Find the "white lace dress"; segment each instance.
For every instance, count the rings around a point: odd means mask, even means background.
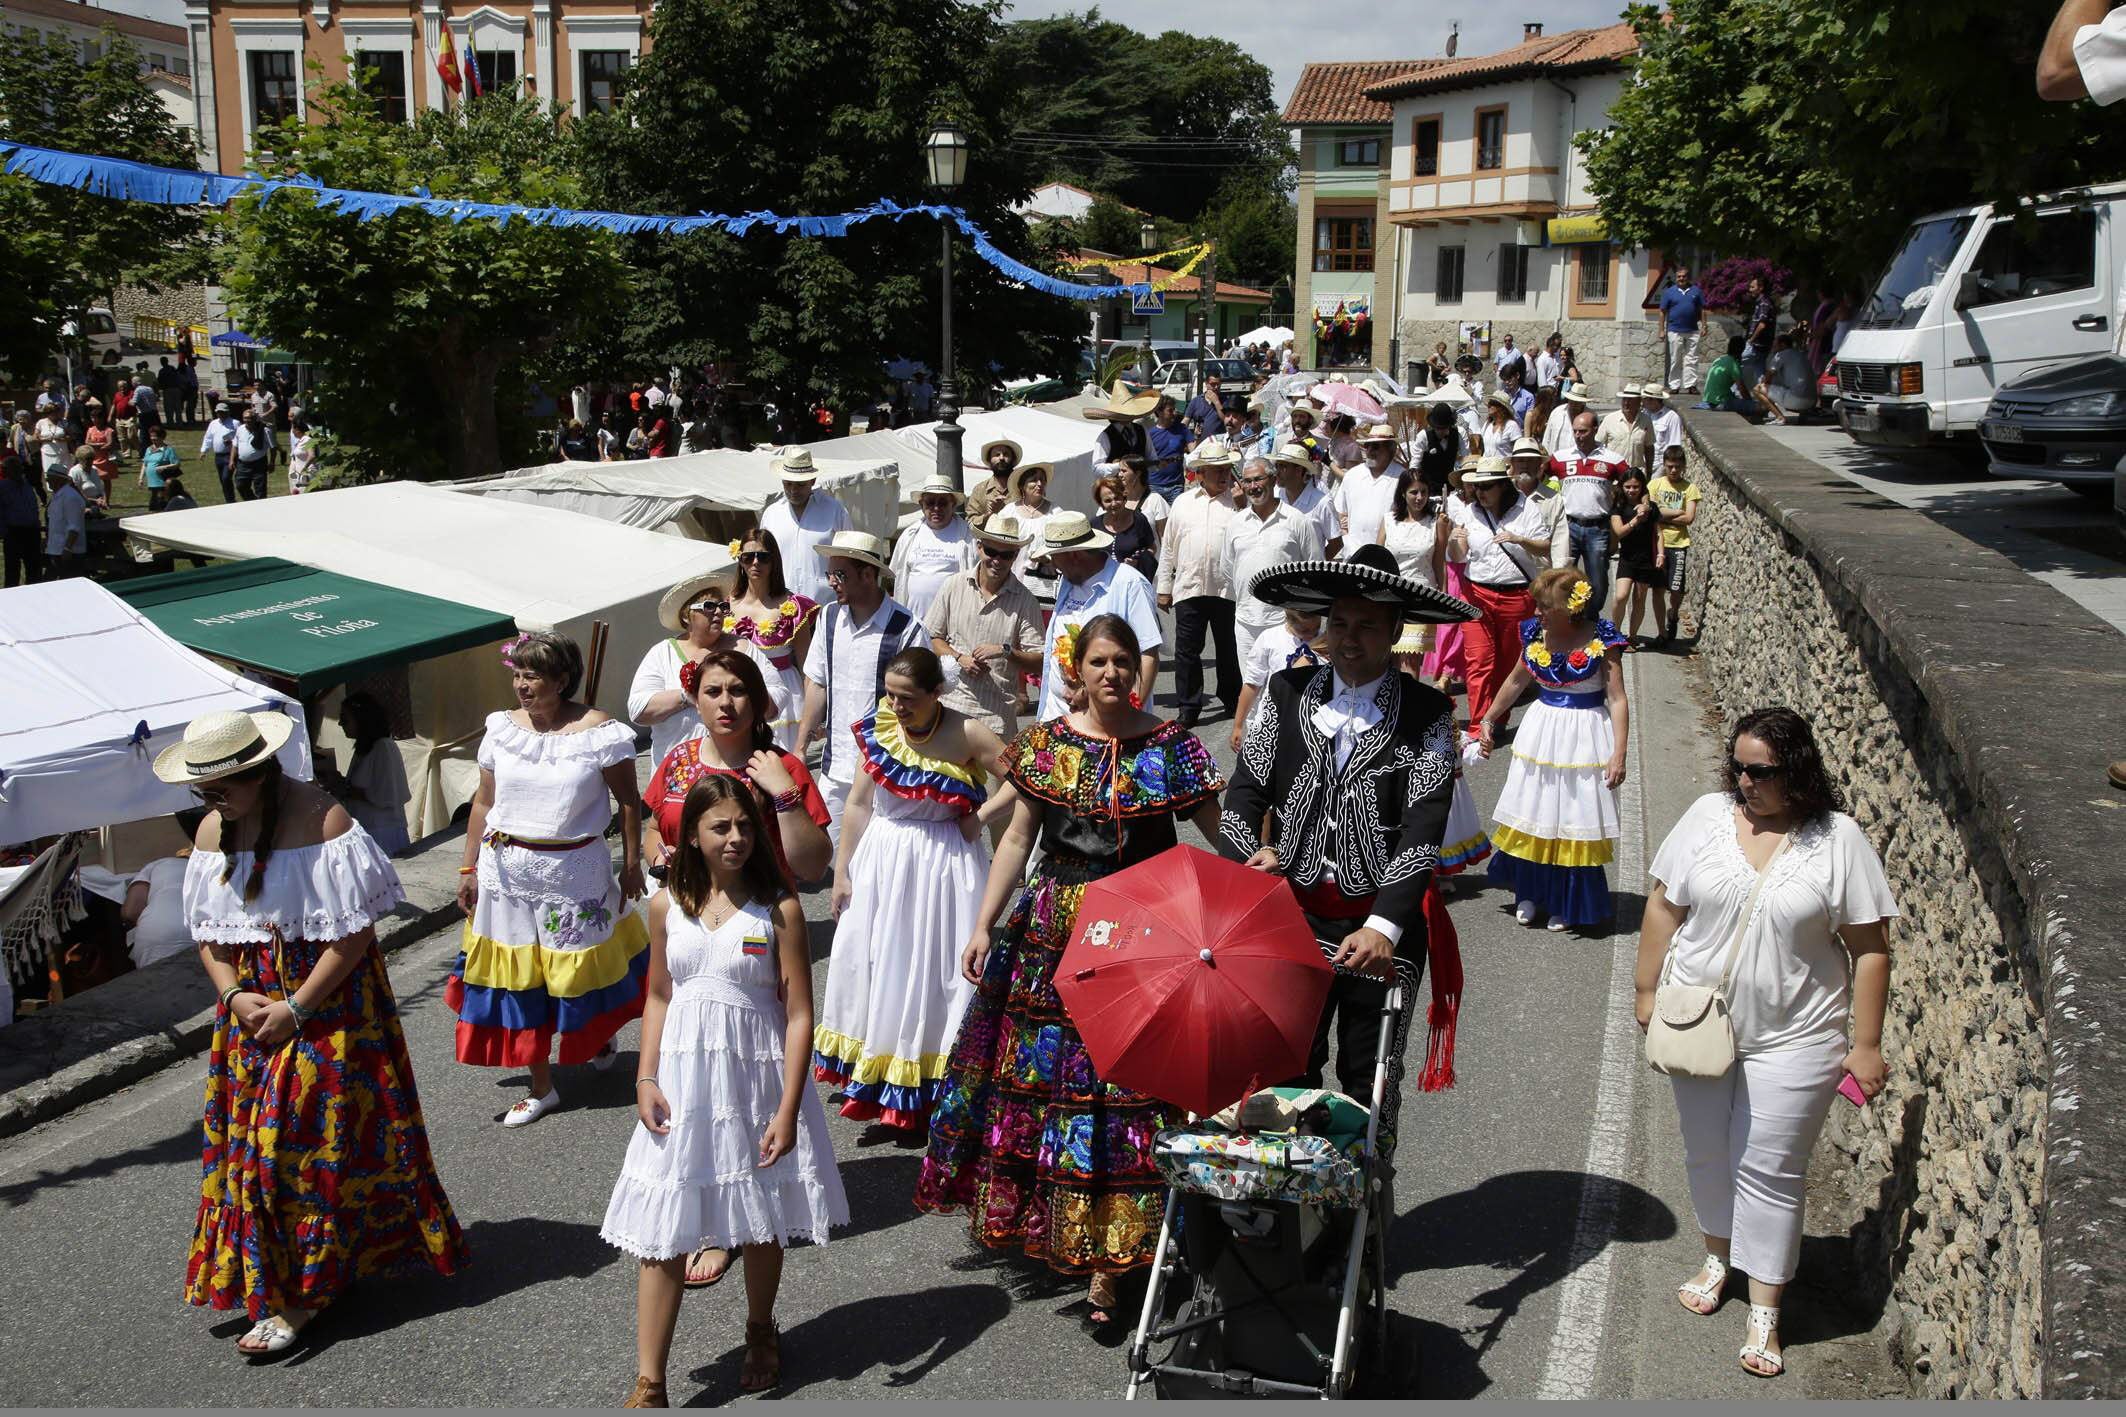
[[[712,931],[674,905],[667,912],[667,961],[674,985],[656,1061],[658,1085],[670,1105],[669,1131],[662,1137],[636,1125],[600,1231],[605,1240],[639,1259],[670,1259],[706,1246],[725,1248],[751,1243],[827,1242],[829,1227],[848,1223],[848,1205],[833,1157],[824,1111],[813,1087],[804,1085],[794,1148],[768,1168],[757,1166],[760,1140],[782,1103],[787,1014],[778,994],[777,951],[769,908],[752,902]]]

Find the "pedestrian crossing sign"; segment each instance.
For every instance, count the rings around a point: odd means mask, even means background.
[[[1156,315],[1164,313],[1164,292],[1156,290],[1143,290],[1134,293],[1132,299],[1132,314]]]

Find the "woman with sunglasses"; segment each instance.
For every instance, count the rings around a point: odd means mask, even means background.
[[[183,892],[189,928],[220,1001],[210,1047],[203,1121],[203,1178],[185,1285],[188,1302],[222,1311],[242,1307],[254,1324],[236,1341],[239,1353],[252,1360],[283,1353],[297,1343],[320,1311],[359,1279],[422,1272],[453,1273],[469,1259],[466,1245],[433,1164],[415,1081],[390,982],[375,945],[374,923],[404,899],[391,863],[347,812],[314,784],[287,779],[276,756],[295,726],[284,714],[223,712],[204,715],[154,761],[157,778],[191,787],[207,810],[186,865]]]
[[[1498,729],[1527,688],[1540,693],[1526,712],[1513,740],[1508,778],[1496,803],[1489,877],[1515,891],[1517,920],[1526,927],[1545,915],[1552,932],[1609,921],[1614,913],[1605,867],[1613,859],[1619,828],[1613,792],[1625,779],[1628,714],[1624,682],[1614,653],[1625,643],[1613,623],[1600,617],[1589,583],[1577,568],[1548,568],[1535,577],[1530,594],[1536,614],[1521,624],[1521,653],[1482,715],[1477,729],[1483,756],[1496,747]]]
[[[1671,1076],[1705,1260],[1699,1272],[1677,1290],[1681,1305],[1707,1317],[1720,1308],[1731,1267],[1746,1274],[1749,1308],[1740,1362],[1746,1372],[1769,1378],[1784,1371],[1778,1323],[1783,1289],[1796,1270],[1804,1217],[1806,1168],[1817,1134],[1841,1089],[1857,1104],[1882,1093],[1887,1073],[1881,1048],[1889,973],[1888,922],[1900,914],[1879,857],[1843,806],[1806,719],[1776,706],[1742,715],[1729,736],[1725,790],[1699,798],[1670,832],[1651,863],[1635,978],[1637,1022],[1646,1029],[1662,982],[1719,987],[1725,998],[1738,1056],[1720,1078]]]
[[[767,721],[771,732],[786,719],[795,717],[773,664],[758,648],[726,632],[739,571],[733,566],[694,576],[673,587],[660,601],[659,618],[672,637],[660,640],[644,655],[630,686],[627,703],[629,718],[651,730],[650,763],[661,763],[678,743],[703,731],[690,691],[681,683],[683,670],[717,648],[734,648],[756,659],[767,677],[772,706]]]
[[[724,624],[726,632],[762,651],[781,682],[783,713],[771,727],[777,746],[788,750],[796,742],[797,716],[804,702],[803,666],[815,626],[819,603],[789,589],[779,543],[772,532],[756,525],[743,534],[733,547],[743,578]]]

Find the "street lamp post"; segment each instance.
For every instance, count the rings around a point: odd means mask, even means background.
[[[958,421],[960,405],[954,362],[952,256],[954,225],[950,220],[941,221],[942,243],[941,303],[942,309],[942,359],[938,390],[940,422],[936,430],[938,472],[964,493],[965,483],[962,449],[964,431]],[[969,144],[964,132],[948,124],[932,128],[925,145],[930,185],[948,199],[964,182]]]
[[[1148,218],[1140,225],[1140,250],[1145,258],[1145,278],[1148,285],[1151,279],[1150,257],[1157,246],[1157,230],[1153,221]],[[1151,315],[1147,312],[1144,318],[1144,333],[1140,357],[1141,377],[1148,385],[1155,371],[1150,338]]]

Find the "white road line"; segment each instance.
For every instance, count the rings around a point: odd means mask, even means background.
[[[1592,1397],[1598,1356],[1603,1351],[1611,1304],[1615,1222],[1619,1193],[1630,1163],[1635,1091],[1640,1070],[1639,1037],[1634,1015],[1638,920],[1616,920],[1596,1099],[1573,1238],[1548,1358],[1534,1395],[1540,1399],[1578,1399]],[[1643,888],[1644,820],[1642,782],[1644,731],[1633,734],[1627,756],[1628,777],[1616,795],[1619,835],[1612,886],[1635,892]],[[1641,677],[1634,657],[1625,661],[1630,667],[1630,702],[1637,707]],[[1633,728],[1644,724],[1644,716],[1634,711]]]

